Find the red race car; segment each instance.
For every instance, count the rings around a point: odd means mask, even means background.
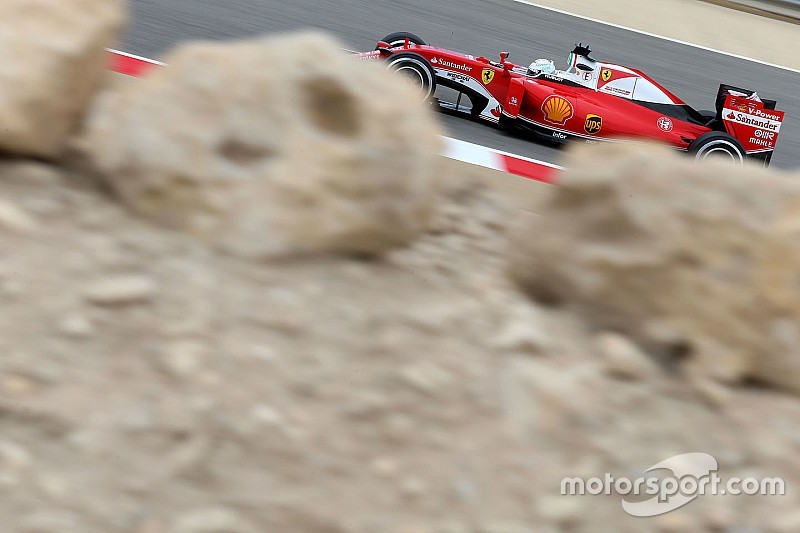
[[[567,70],[557,70],[551,60],[539,59],[526,68],[508,62],[508,53],[500,53],[500,62],[426,45],[418,36],[400,31],[380,40],[374,51],[358,54],[358,58],[365,60],[385,60],[391,68],[409,75],[420,87],[426,98],[432,99],[443,111],[470,117],[557,142],[576,140],[591,142],[641,138],[659,141],[691,154],[697,159],[720,156],[739,162],[752,158],[768,166],[779,135],[784,112],[775,110],[776,101],[762,100],[755,92],[727,85],[720,85],[715,111],[697,111],[639,70],[593,59],[589,48],[579,44],[569,55]],[[444,92],[449,92],[453,101],[444,101]]]

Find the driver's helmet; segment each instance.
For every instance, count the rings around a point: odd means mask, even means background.
[[[546,59],[538,59],[531,63],[528,69],[528,74],[533,75],[537,75],[542,73],[547,74],[553,74],[556,72],[556,68],[554,62],[550,60]]]

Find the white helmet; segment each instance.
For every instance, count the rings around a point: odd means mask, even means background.
[[[546,74],[554,74],[556,70],[554,62],[550,60],[546,59],[538,59],[531,63],[528,69],[528,73],[531,74],[545,73]]]

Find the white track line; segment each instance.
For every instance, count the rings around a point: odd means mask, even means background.
[[[564,167],[548,162],[527,157],[491,148],[461,140],[442,136],[442,138],[447,144],[446,156],[456,155],[462,151],[467,151],[474,152],[480,149],[485,150],[489,150],[493,153],[502,156],[510,157],[514,159],[548,167],[557,170],[564,170]],[[450,157],[454,159],[459,159],[456,157]]]
[[[107,51],[115,54],[134,59],[153,64],[165,66],[165,63],[152,59],[136,55],[121,51],[113,49],[108,48]]]
[[[800,73],[800,70],[793,68],[756,59],[745,56],[684,41],[617,24],[559,9],[535,3],[528,0],[510,0],[514,2],[527,5],[549,11],[604,25],[659,39],[715,53],[738,59],[756,63],[771,67],[796,73]]]

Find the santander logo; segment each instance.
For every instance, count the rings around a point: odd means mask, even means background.
[[[467,72],[471,72],[472,68],[468,65],[463,63],[453,63],[453,62],[435,57],[430,60],[432,64],[446,68],[454,69],[463,71]]]

